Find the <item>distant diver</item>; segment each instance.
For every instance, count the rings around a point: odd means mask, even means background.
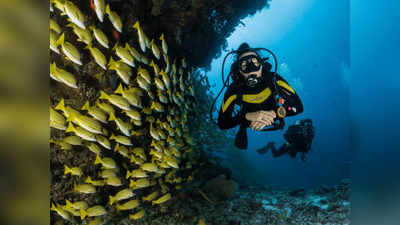
[[[284,137],[286,141],[278,150],[275,147],[275,142],[270,142],[265,146],[256,151],[260,154],[265,154],[270,149],[272,150],[272,154],[274,158],[279,157],[285,154],[289,154],[292,158],[296,157],[297,153],[301,153],[301,158],[304,162],[306,159],[305,154],[309,152],[311,149],[312,142],[315,134],[314,128],[311,119],[306,119],[304,120],[299,120],[293,125],[289,126],[288,130],[285,132]]]
[[[230,129],[240,124],[240,128],[235,138],[235,145],[240,149],[247,149],[248,144],[247,135],[247,126],[254,130],[263,131],[275,130],[284,128],[284,117],[296,115],[303,112],[303,106],[299,97],[293,89],[281,76],[277,74],[277,61],[275,56],[270,50],[263,48],[252,48],[246,43],[242,43],[237,50],[232,51],[225,56],[222,66],[222,73],[223,87],[214,101],[210,111],[210,118],[212,118],[212,111],[216,101],[226,86],[227,88],[219,113],[218,122],[219,129]],[[231,54],[236,54],[236,60],[232,63],[229,74],[225,80],[224,75],[224,68],[226,57]],[[270,58],[261,58],[259,52],[262,50],[267,51],[273,56],[275,63],[275,68],[274,72],[271,71],[272,65],[266,61]],[[240,110],[234,110],[236,104],[239,106]],[[229,78],[232,78],[232,83],[229,85]]]

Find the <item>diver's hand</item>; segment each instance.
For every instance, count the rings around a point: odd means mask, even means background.
[[[256,130],[260,131],[261,130],[266,126],[267,126],[267,123],[257,121],[253,121],[252,123],[251,121],[250,127],[252,130]]]
[[[260,122],[264,123],[268,126],[270,126],[274,121],[274,119],[276,116],[275,112],[272,110],[268,111],[264,111],[260,110],[261,111],[246,113],[245,118],[250,121],[253,122],[257,121]]]

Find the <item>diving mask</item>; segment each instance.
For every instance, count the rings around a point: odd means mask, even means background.
[[[239,59],[239,70],[243,73],[249,73],[259,71],[261,66],[261,62],[259,57],[255,55],[247,55],[249,56],[245,56]],[[246,80],[247,86],[251,87],[255,87],[261,80],[261,77],[257,77],[257,75],[256,74],[252,74],[248,76]]]
[[[239,70],[244,73],[248,73],[257,71],[260,69],[261,65],[261,61],[259,57],[254,55],[247,55],[249,56],[245,56],[239,59]]]

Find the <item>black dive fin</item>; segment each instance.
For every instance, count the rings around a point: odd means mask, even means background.
[[[235,146],[240,149],[247,149],[248,145],[247,131],[247,127],[244,125],[240,125],[239,131],[237,133],[235,139]]]

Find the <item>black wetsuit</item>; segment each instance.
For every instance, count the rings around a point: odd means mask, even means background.
[[[276,102],[273,96],[275,92],[275,85],[272,84],[273,72],[263,70],[263,78],[259,84],[255,87],[249,87],[245,85],[236,85],[235,84],[229,86],[224,96],[224,99],[219,112],[218,125],[221,129],[230,129],[238,125],[242,127],[249,127],[251,123],[245,118],[245,114],[249,112],[253,112],[261,110],[266,110],[264,111],[273,110],[276,112],[277,107]],[[280,89],[281,96],[284,100],[283,106],[286,110],[286,116],[292,116],[301,113],[303,110],[303,106],[299,97],[293,89],[281,76],[277,75],[276,87]],[[234,108],[235,104],[239,105],[242,104],[240,111],[235,115]],[[242,149],[247,149],[247,135],[246,137],[245,144],[240,144]],[[241,95],[242,97],[241,102],[239,99]]]

